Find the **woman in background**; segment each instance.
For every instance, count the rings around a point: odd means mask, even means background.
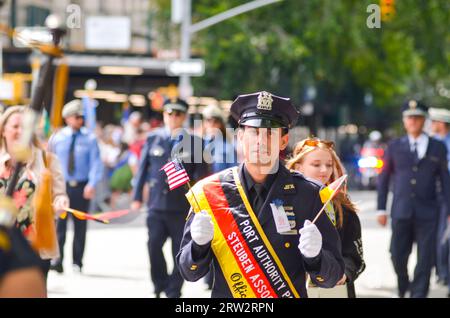
[[[52,190],[51,188],[53,210],[58,213],[63,211],[69,207],[69,200],[66,193],[66,188],[64,179],[58,158],[54,155],[43,150],[35,134],[33,133],[31,149],[31,155],[20,173],[19,180],[14,191],[13,198],[16,205],[19,211],[16,221],[16,225],[28,240],[32,240],[36,230],[35,225],[35,213],[33,201],[37,188],[42,183],[42,176],[44,169],[48,168],[52,176]],[[16,161],[14,157],[14,147],[20,139],[22,135],[22,128],[23,118],[26,107],[22,106],[12,106],[7,108],[0,118],[0,193],[5,193],[9,182],[13,174]],[[59,256],[59,249],[56,242],[55,248],[51,250],[38,250],[41,260],[41,266],[46,277],[50,266],[50,259],[54,258]]]

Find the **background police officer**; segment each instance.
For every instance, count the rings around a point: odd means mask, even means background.
[[[155,296],[159,297],[161,292],[165,292],[168,297],[173,298],[180,297],[183,281],[176,264],[170,276],[167,272],[167,268],[162,249],[166,240],[171,237],[174,263],[181,241],[185,219],[189,210],[189,205],[184,194],[187,190],[182,187],[170,191],[168,186],[167,177],[164,172],[160,170],[162,166],[176,157],[183,161],[184,166],[191,180],[197,180],[207,175],[207,168],[202,159],[202,139],[191,135],[183,128],[188,108],[187,102],[180,99],[166,101],[163,115],[165,127],[155,130],[149,135],[143,149],[138,171],[135,178],[132,209],[139,209],[143,198],[142,194],[145,182],[149,182],[149,192],[147,225],[148,229],[148,251],[150,260],[151,276],[154,286]]]
[[[51,137],[49,141],[49,150],[55,153],[60,160],[66,183],[67,194],[69,197],[71,208],[82,211],[88,211],[90,200],[94,197],[96,184],[100,181],[103,173],[103,165],[100,158],[98,145],[95,135],[83,127],[84,121],[84,114],[81,101],[77,99],[68,103],[63,107],[62,114],[67,126]],[[73,267],[74,271],[80,273],[83,265],[82,261],[84,252],[87,228],[87,221],[78,219],[69,214],[74,222],[73,256]],[[58,242],[60,249],[60,258],[52,261],[51,269],[55,270],[60,273],[63,272],[63,261],[67,224],[67,218],[58,220],[57,227]]]
[[[430,276],[435,257],[436,235],[439,213],[437,182],[441,182],[444,193],[449,193],[450,185],[449,174],[447,168],[447,151],[444,144],[430,137],[423,132],[424,124],[428,109],[425,105],[415,100],[409,100],[402,106],[403,122],[407,135],[390,142],[385,153],[383,170],[378,179],[378,222],[383,226],[387,224],[386,204],[391,178],[393,183],[393,200],[391,209],[392,229],[392,234],[390,250],[395,271],[397,275],[399,296],[404,297],[407,291],[411,291],[411,297],[426,297],[428,293]],[[417,245],[417,263],[411,284],[408,276],[407,263],[414,241]],[[450,200],[448,195],[446,201]]]
[[[444,198],[446,196],[450,196],[450,192],[446,194],[441,191],[439,200],[441,204],[440,215],[438,227],[436,269],[438,277],[438,281],[443,284],[447,284],[448,286],[450,297],[450,269],[449,265],[450,251],[450,246],[448,237],[445,237],[449,226],[447,214],[447,209]],[[441,141],[445,144],[447,149],[448,168],[450,172],[450,110],[441,108],[430,108],[429,111],[430,118],[432,122],[431,129],[433,137]]]
[[[311,181],[306,180],[301,174],[287,170],[279,161],[279,152],[286,148],[289,139],[288,130],[297,120],[299,114],[289,99],[276,96],[266,92],[238,96],[231,106],[231,113],[241,127],[238,133],[238,138],[243,148],[244,162],[239,168],[239,179],[262,228],[301,297],[306,297],[305,278],[308,271],[314,283],[324,287],[333,287],[343,275],[343,262],[339,246],[339,238],[334,226],[324,213],[315,225],[310,223],[322,206],[318,195],[319,186]],[[214,237],[214,229],[211,217],[205,210],[191,215],[187,222],[180,252],[177,258],[183,277],[190,281],[196,281],[208,272],[210,263],[214,262],[215,280],[211,297],[228,297],[232,296],[217,258],[211,251],[211,242]],[[283,209],[292,213],[290,222],[291,230],[287,235],[278,233],[270,204],[276,201],[283,202]],[[227,174],[233,167],[219,173]],[[246,215],[246,210],[237,213]],[[223,188],[226,196],[230,194]]]

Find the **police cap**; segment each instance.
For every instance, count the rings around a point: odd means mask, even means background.
[[[202,115],[203,114],[203,119],[214,119],[212,118],[218,119],[224,122],[225,121],[224,118],[223,113],[220,107],[216,105],[212,104],[207,106],[203,109]]]
[[[65,118],[66,118],[73,115],[83,116],[84,115],[83,111],[83,107],[82,103],[80,99],[75,99],[65,104],[62,110],[62,117]]]
[[[450,124],[450,110],[442,108],[429,108],[429,112],[430,118],[431,120],[436,121],[442,122]]]
[[[405,116],[422,116],[426,117],[428,114],[428,107],[419,101],[412,99],[411,100],[407,100],[402,106],[402,115]]]
[[[299,113],[289,98],[280,97],[265,91],[244,95],[239,95],[232,104],[230,109],[232,117],[241,125],[253,127],[270,128],[290,128],[294,126],[298,119]]]
[[[185,113],[188,111],[188,105],[184,100],[177,98],[173,98],[175,99],[170,99],[165,102],[163,106],[164,111],[168,112],[169,114],[176,110],[177,111],[179,111]]]

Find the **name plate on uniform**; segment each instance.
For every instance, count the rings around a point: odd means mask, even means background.
[[[281,233],[286,232],[291,230],[290,224],[285,211],[283,207],[282,202],[272,202],[274,203],[270,203],[270,205],[275,223],[276,227],[278,233]]]

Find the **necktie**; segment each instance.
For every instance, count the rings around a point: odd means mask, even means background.
[[[263,206],[265,200],[264,193],[264,188],[263,184],[254,184],[253,188],[255,192],[252,204],[252,207],[254,211],[258,216],[261,214],[261,210]]]
[[[72,134],[72,138],[69,151],[68,167],[68,171],[69,175],[73,175],[75,170],[75,154],[74,154],[76,138],[77,137],[77,133],[76,132]]]
[[[414,156],[414,160],[417,162],[419,159],[419,158],[417,150],[417,142],[414,142],[413,145],[413,150],[412,152]]]

